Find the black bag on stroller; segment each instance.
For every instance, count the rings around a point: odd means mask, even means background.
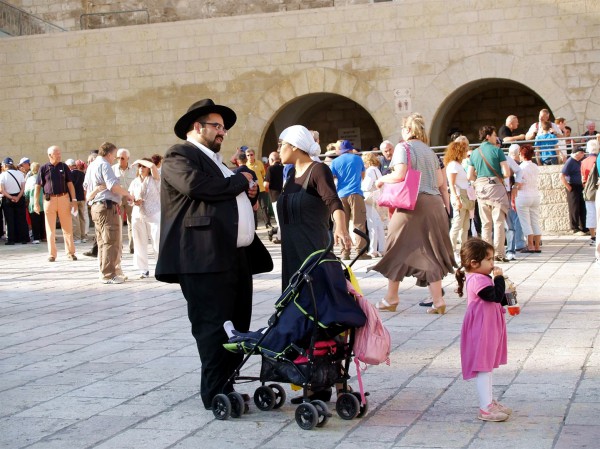
[[[365,325],[366,315],[348,291],[344,267],[341,261],[327,249],[312,253],[292,278],[289,285],[275,304],[275,312],[268,321],[268,327],[257,332],[241,333],[236,332],[225,347],[229,350],[246,353],[246,357],[229,380],[233,384],[242,381],[259,381],[263,384],[255,391],[254,402],[260,410],[269,410],[281,407],[285,401],[285,391],[279,384],[265,385],[268,381],[289,383],[303,388],[305,401],[296,409],[296,421],[304,430],[324,425],[330,414],[324,401],[310,401],[308,392],[331,387],[337,383],[344,384],[335,407],[343,420],[365,415],[367,408],[366,403],[361,406],[358,395],[348,391],[347,383],[352,350],[354,329]],[[226,419],[230,416],[239,417],[244,411],[244,405],[239,403],[239,393],[217,395],[213,401],[213,413],[217,419]],[[252,354],[260,354],[262,358],[260,377],[242,377],[238,373]]]

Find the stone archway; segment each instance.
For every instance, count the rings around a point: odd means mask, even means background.
[[[263,130],[259,140],[264,156],[267,142],[275,142],[278,135],[285,127],[304,119],[309,124],[316,111],[323,109],[324,105],[338,102],[356,108],[359,117],[365,117],[365,112],[373,123],[368,125],[367,137],[375,134],[371,129],[376,128],[379,134],[374,140],[381,139],[381,136],[390,135],[396,131],[397,121],[393,108],[374,87],[351,74],[338,70],[323,68],[312,68],[298,72],[269,89],[259,100],[254,114],[250,119],[252,128]],[[324,151],[327,139],[333,137],[330,132],[320,140]],[[367,145],[372,142],[364,140],[363,145]]]
[[[489,53],[482,53],[458,60],[450,65],[433,79],[428,85],[422,100],[425,104],[439,104],[440,106],[434,111],[431,130],[432,144],[447,144],[447,126],[448,120],[445,116],[450,113],[455,102],[465,95],[466,89],[473,88],[491,81],[495,82],[497,87],[511,85],[518,88],[523,92],[528,92],[534,96],[535,101],[547,105],[554,115],[565,117],[567,121],[576,121],[578,117],[564,91],[561,87],[567,80],[556,80],[548,77],[540,79],[540,73],[527,65],[519,63],[516,57],[510,54],[494,54],[494,59],[490,58]],[[527,127],[530,123],[526,117],[521,122],[521,128]],[[492,123],[496,126],[500,126],[504,121],[505,116],[499,123]],[[519,115],[519,111],[514,111],[514,115]],[[535,89],[528,86],[535,86]]]
[[[519,117],[519,130],[525,132],[530,124],[537,121],[539,110],[543,108],[549,108],[548,104],[533,90],[515,81],[504,79],[481,79],[462,86],[445,99],[438,108],[435,133],[432,129],[432,142],[437,145],[444,145],[453,132],[458,131],[467,136],[472,143],[478,142],[478,130],[485,125],[492,125],[498,128],[504,124],[506,117],[513,114]]]

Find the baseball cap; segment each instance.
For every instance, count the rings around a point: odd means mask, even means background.
[[[352,144],[349,140],[343,140],[340,145],[340,152],[343,153],[353,150],[354,148]]]
[[[13,161],[10,157],[6,157],[3,161],[2,163],[7,165],[11,165],[15,163]]]
[[[73,159],[67,159],[65,162],[66,165],[70,167],[75,165],[75,160]]]
[[[19,165],[21,165],[25,163],[30,163],[30,159],[26,157],[25,157],[21,158],[21,159],[19,163]]]
[[[241,151],[246,152],[244,151],[248,150],[249,147],[244,145],[245,146],[241,146],[240,149]]]

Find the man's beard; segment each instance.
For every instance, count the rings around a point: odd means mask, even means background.
[[[200,142],[202,144],[215,153],[219,153],[222,145],[223,137],[219,136],[217,136],[211,141],[210,141],[203,135],[201,135]]]

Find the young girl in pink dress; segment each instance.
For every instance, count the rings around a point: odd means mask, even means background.
[[[467,293],[467,307],[461,333],[461,358],[463,378],[466,380],[475,378],[479,400],[478,420],[498,422],[505,421],[513,411],[509,408],[504,406],[493,399],[493,390],[492,371],[499,366],[507,363],[507,334],[504,314],[505,296],[505,283],[502,270],[498,267],[494,267],[494,247],[480,238],[471,238],[460,248],[461,264],[456,273],[458,284],[457,294],[462,297],[465,284]],[[489,276],[493,272],[493,277]]]

